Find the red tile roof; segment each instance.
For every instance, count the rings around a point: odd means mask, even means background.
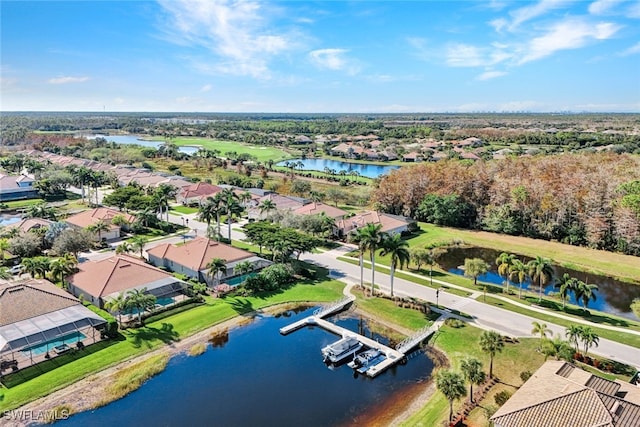
[[[228,263],[250,258],[255,256],[253,253],[202,237],[198,237],[180,246],[170,244],[163,244],[148,250],[147,253],[156,257],[172,261],[188,268],[194,271],[201,271],[206,269],[209,262],[215,258],[219,258],[223,259]]]

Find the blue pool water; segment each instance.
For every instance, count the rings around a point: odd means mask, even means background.
[[[235,286],[239,285],[247,279],[247,278],[255,276],[258,273],[251,273],[246,275],[234,277],[233,278],[226,280],[225,278],[224,283],[225,283],[231,286]]]
[[[156,304],[163,306],[166,306],[174,303],[176,301],[171,297],[163,297],[161,298],[157,298],[156,300]]]
[[[51,351],[55,347],[64,344],[70,345],[82,340],[86,338],[86,336],[79,332],[75,332],[68,334],[51,341],[46,342],[30,348],[23,349],[22,352],[29,355],[30,350],[32,355],[38,355],[46,353],[47,351]]]

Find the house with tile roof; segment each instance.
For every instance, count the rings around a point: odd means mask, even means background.
[[[191,205],[202,204],[202,201],[209,197],[213,197],[223,189],[219,186],[203,182],[199,182],[181,188],[176,195],[176,201],[184,205]]]
[[[78,299],[46,280],[40,279],[29,279],[18,281],[0,281],[0,359],[14,361],[16,367],[23,367],[44,360],[45,354],[62,344],[87,340],[87,343],[95,342],[101,335],[95,332],[106,324],[105,320],[82,305]],[[3,368],[0,367],[0,376]]]
[[[172,298],[182,295],[187,288],[187,284],[183,281],[178,279],[171,274],[145,262],[144,260],[137,257],[125,254],[115,254],[108,258],[97,261],[88,261],[78,264],[78,272],[68,277],[69,291],[79,298],[81,294],[84,299],[100,307],[104,307],[106,302],[122,293],[125,294],[129,291],[146,289],[146,292],[153,295],[157,298]]]
[[[102,239],[111,240],[116,239],[121,237],[121,231],[127,229],[128,225],[120,226],[112,223],[113,218],[117,216],[122,216],[129,225],[135,221],[135,216],[107,207],[100,207],[81,212],[70,216],[64,221],[74,227],[85,229],[101,221],[108,225],[109,229],[107,231],[99,233]],[[95,240],[98,240],[98,232],[95,235]]]
[[[343,210],[336,207],[321,203],[312,202],[293,210],[293,213],[297,215],[318,215],[323,213],[330,218],[336,219],[336,220],[341,218],[348,214],[348,212]]]
[[[34,186],[35,180],[25,175],[16,175],[0,174],[0,202],[33,198],[37,197],[38,193],[37,189]]]
[[[344,237],[360,228],[370,224],[379,224],[382,226],[381,231],[391,234],[401,233],[408,230],[411,224],[414,220],[406,217],[384,213],[373,211],[364,211],[349,217],[340,219],[336,222],[337,234],[340,238]]]
[[[561,361],[547,361],[530,377],[490,419],[498,427],[640,427],[640,388],[636,385],[618,380],[612,381],[592,374],[572,364]]]
[[[49,227],[53,222],[49,220],[41,218],[25,218],[16,223],[5,226],[5,230],[17,229],[21,232],[25,233],[36,229]]]
[[[273,263],[250,252],[222,243],[202,237],[197,237],[183,245],[163,244],[147,250],[149,262],[156,266],[165,268],[171,271],[182,274],[210,285],[224,281],[238,275],[234,268],[239,262],[248,261],[252,266],[254,271],[261,269]],[[227,271],[214,278],[209,275],[207,266],[215,257],[225,260]]]
[[[275,193],[271,193],[264,196],[257,200],[257,205],[248,208],[248,219],[264,219],[268,213],[262,212],[260,207],[264,201],[268,200],[272,202],[278,211],[294,211],[309,203],[309,200],[303,198],[291,196],[286,196]]]

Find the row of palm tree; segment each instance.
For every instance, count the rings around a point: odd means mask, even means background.
[[[401,267],[410,261],[411,256],[408,249],[409,245],[399,234],[389,234],[382,231],[382,224],[369,224],[358,229],[350,237],[351,242],[357,244],[359,249],[359,260],[361,272],[361,287],[363,287],[363,280],[364,269],[363,260],[364,254],[368,252],[371,264],[371,295],[374,296],[375,278],[375,255],[378,250],[382,256],[390,255],[390,293],[393,298],[394,294],[394,277],[396,268]]]
[[[595,291],[598,291],[598,286],[594,284],[589,284],[576,278],[572,277],[567,273],[564,273],[563,275],[555,285],[558,290],[559,295],[562,301],[562,307],[565,308],[565,303],[568,298],[570,293],[574,294],[576,301],[582,301],[584,309],[587,310],[588,304],[591,300],[595,301],[597,297]]]
[[[148,242],[148,237],[140,235],[136,235],[118,245],[116,249],[116,253],[126,253],[137,252],[140,258],[144,258],[143,253],[145,247]]]
[[[207,274],[212,278],[214,283],[220,284],[221,275],[222,276],[226,274],[228,270],[226,262],[223,258],[213,258],[207,265]],[[249,261],[241,261],[236,264],[233,268],[234,273],[238,274],[242,278],[249,273],[254,270],[253,264]]]
[[[578,325],[571,325],[565,329],[565,334],[570,343],[573,344],[576,354],[581,343],[584,348],[584,355],[586,355],[591,347],[595,346],[597,347],[599,343],[599,335],[590,326]]]
[[[134,289],[129,291],[125,294],[121,293],[109,300],[105,304],[105,308],[113,314],[117,314],[119,324],[122,325],[122,314],[136,310],[138,321],[142,325],[142,312],[148,309],[155,307],[156,299],[154,295],[147,293],[146,287],[141,289]]]
[[[34,278],[46,278],[48,274],[52,280],[59,283],[63,286],[65,286],[64,279],[67,276],[75,272],[78,262],[76,258],[73,254],[68,253],[63,256],[56,258],[52,258],[45,256],[39,256],[22,259],[22,264],[24,268],[24,272],[28,273]]]
[[[225,189],[213,196],[207,197],[205,201],[200,205],[198,215],[199,220],[207,223],[207,229],[211,227],[211,223],[215,218],[217,225],[217,236],[221,236],[220,227],[220,217],[223,213],[227,215],[228,233],[228,239],[231,240],[231,224],[233,217],[237,217],[244,211],[244,207],[242,203],[246,203],[250,198],[250,194],[245,193],[240,196],[230,189]]]

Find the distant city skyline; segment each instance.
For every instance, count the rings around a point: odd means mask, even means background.
[[[630,0],[582,0],[356,1],[209,1],[179,0],[139,1],[0,1],[0,111],[219,112],[324,113],[497,112],[640,112],[640,2]]]

